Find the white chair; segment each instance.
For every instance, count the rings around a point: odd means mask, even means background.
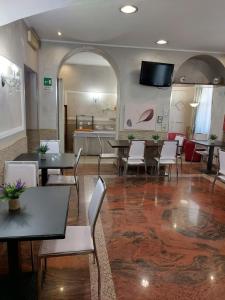
[[[101,160],[104,159],[116,159],[118,162],[118,155],[115,153],[105,153],[103,152],[104,148],[103,150],[103,145],[100,137],[98,136],[96,137],[98,137],[100,152],[98,158],[98,176],[100,176],[100,172]]]
[[[164,166],[168,165],[168,179],[171,180],[171,166],[174,165],[176,166],[176,170],[177,180],[178,178],[178,172],[177,155],[178,141],[174,141],[176,140],[172,141],[164,141],[159,158],[157,157],[153,158],[156,160],[157,164],[158,175],[159,175],[160,167],[160,166]]]
[[[52,153],[52,154],[56,153],[60,153],[60,140],[40,140],[40,146],[43,145],[47,145],[49,149],[46,153]],[[61,169],[48,169],[48,174],[59,175],[61,173],[60,170]],[[41,172],[39,172],[39,175],[41,175]]]
[[[47,152],[48,153],[60,153],[60,140],[40,140],[40,145],[46,145],[46,143],[49,149]]]
[[[39,279],[38,277],[39,289],[40,289],[42,285],[42,264],[43,258],[45,263],[45,269],[46,271],[47,263],[46,259],[50,257],[68,256],[75,255],[93,254],[96,259],[98,271],[98,295],[100,298],[101,286],[100,269],[96,246],[96,242],[95,231],[96,223],[101,207],[106,191],[106,186],[104,180],[100,177],[99,177],[93,193],[91,199],[88,209],[88,214],[89,226],[67,226],[65,239],[53,240],[47,240],[43,242],[40,248],[39,255]]]
[[[38,185],[39,181],[38,169],[39,169],[37,161],[5,161],[4,172],[4,184],[12,184],[16,183],[17,180],[21,180],[22,183],[25,183],[25,187],[34,187]],[[32,269],[34,272],[34,266],[33,247],[32,242],[30,242],[31,259],[32,265]]]
[[[177,156],[177,158],[179,158],[181,162],[181,169],[182,167],[182,161],[183,147],[184,139],[185,137],[180,135],[176,135],[175,138],[176,141],[178,141]]]
[[[25,182],[26,187],[33,187],[37,186],[39,182],[38,177],[39,179],[38,173],[38,169],[39,169],[37,161],[5,161],[4,174],[4,183],[6,184],[10,184],[14,183],[18,180],[21,179],[22,182]]]
[[[147,172],[147,166],[145,160],[145,141],[142,141],[132,140],[130,146],[127,158],[122,158],[122,160],[124,163],[124,173],[126,176],[129,165],[130,166],[137,166],[137,168],[140,166],[144,166],[145,168],[145,176]]]
[[[219,164],[219,169],[216,175],[215,176],[212,186],[212,191],[214,191],[215,183],[217,179],[221,180],[224,184],[225,182],[225,150],[221,150],[221,148],[218,152]]]
[[[82,152],[82,148],[80,148],[76,157],[73,170],[73,176],[63,175],[49,175],[48,178],[47,185],[75,185],[76,191],[77,191],[78,205],[78,216],[79,214],[79,178],[77,174],[78,167],[81,153]]]

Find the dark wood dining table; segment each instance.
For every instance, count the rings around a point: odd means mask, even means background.
[[[27,241],[53,239],[61,239],[65,238],[65,234],[70,196],[70,187],[36,187],[26,189],[20,198],[21,209],[17,212],[9,212],[7,201],[0,201],[0,242],[7,242],[8,264],[8,273],[9,273],[7,281],[0,281],[1,292],[0,293],[0,299],[36,299],[35,288],[35,284],[32,288],[32,291],[25,291],[29,288],[23,285],[23,274],[21,270],[20,252],[19,241]],[[5,297],[1,298],[4,293],[8,293]],[[34,298],[26,294],[29,292]]]
[[[41,159],[38,153],[24,153],[16,157],[15,161],[38,161],[39,167],[41,171],[42,177],[42,186],[45,186],[47,182],[48,178],[48,169],[69,169],[73,168],[75,160],[75,157],[73,153],[57,153],[51,154],[53,153],[48,153],[45,155],[47,159]]]
[[[190,140],[196,144],[206,147],[209,149],[207,164],[207,169],[204,169],[203,172],[209,174],[215,174],[212,169],[213,163],[214,149],[215,147],[219,147],[220,148],[225,147],[225,142],[220,141],[216,141],[212,142],[208,140],[206,141],[194,140]]]

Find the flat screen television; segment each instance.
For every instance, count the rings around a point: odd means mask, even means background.
[[[172,77],[174,68],[174,64],[161,63],[157,62],[142,61],[140,77],[140,84],[144,85],[160,87],[167,87],[171,86],[172,81]]]

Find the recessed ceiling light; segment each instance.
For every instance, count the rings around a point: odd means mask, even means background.
[[[58,36],[61,36],[62,34],[59,30],[58,32]]]
[[[122,7],[121,6],[120,11],[126,14],[132,14],[136,12],[137,12],[138,8],[136,6],[130,5],[126,5]]]
[[[164,40],[158,40],[156,43],[159,45],[164,45],[168,43],[168,41]]]

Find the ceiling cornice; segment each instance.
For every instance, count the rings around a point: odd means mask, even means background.
[[[225,50],[224,52],[218,51],[210,51],[200,50],[180,49],[170,48],[150,47],[136,46],[126,45],[106,44],[101,43],[81,42],[72,41],[62,40],[42,39],[41,40],[42,42],[53,43],[64,44],[79,45],[96,46],[105,47],[120,48],[139,49],[147,50],[166,51],[184,52],[193,53],[210,54],[225,55]]]

